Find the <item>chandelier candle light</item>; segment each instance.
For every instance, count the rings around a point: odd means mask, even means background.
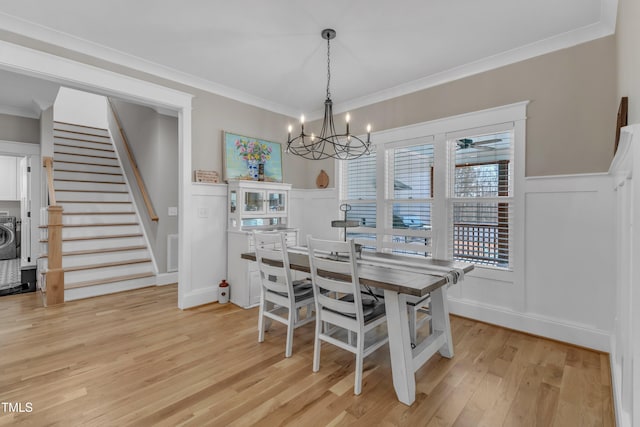
[[[346,131],[342,135],[336,132],[334,123],[330,90],[330,40],[336,37],[336,31],[332,29],[325,29],[321,33],[323,39],[327,40],[327,78],[326,99],[324,103],[324,117],[321,131],[319,137],[312,133],[307,135],[304,130],[304,114],[300,120],[301,131],[299,135],[292,139],[292,125],[288,129],[288,140],[286,152],[311,160],[323,160],[329,158],[344,160],[355,159],[370,153],[370,138],[371,126],[367,124],[367,133],[366,142],[351,133],[349,127],[350,115],[346,113]]]

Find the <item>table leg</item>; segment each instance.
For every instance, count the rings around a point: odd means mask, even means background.
[[[415,390],[416,388],[413,361],[406,303],[406,296],[390,290],[385,290],[384,292],[391,363],[394,388],[399,401],[407,405],[411,405],[415,400]]]
[[[446,286],[442,286],[431,293],[432,327],[434,332],[441,331],[445,339],[445,343],[440,347],[439,352],[443,357],[452,358],[454,354],[450,323]]]

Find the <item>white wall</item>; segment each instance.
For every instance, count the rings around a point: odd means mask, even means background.
[[[515,282],[501,282],[479,277],[483,269],[477,269],[459,285],[453,287],[450,295],[452,312],[503,326],[602,351],[609,351],[609,337],[612,329],[614,297],[611,288],[615,270],[614,245],[613,196],[610,178],[604,175],[571,175],[555,177],[527,178],[525,188],[525,254],[515,254],[524,258],[525,272],[522,285]]]
[[[299,229],[299,243],[306,246],[306,241],[307,235],[311,235],[316,238],[333,239],[339,239],[339,229],[331,228],[330,224],[331,220],[342,219],[343,213],[338,210],[338,200],[337,191],[334,187],[325,189],[292,189],[290,193],[290,226]]]
[[[451,313],[602,351],[609,351],[609,338],[612,330],[615,296],[612,288],[615,269],[614,247],[613,192],[610,177],[605,174],[590,175],[572,175],[526,179],[525,186],[525,207],[517,215],[525,214],[525,238],[524,253],[514,255],[525,260],[525,273],[522,278],[495,273],[490,268],[477,268],[460,283],[451,287],[449,293]],[[337,191],[332,190],[294,190],[291,197],[292,225],[300,228],[301,241],[309,234],[336,239],[336,231],[330,228],[330,221],[339,217]]]
[[[63,87],[61,87],[55,102],[53,116],[55,121],[58,121],[106,129],[107,127],[107,110],[106,99],[102,96]]]
[[[227,276],[227,184],[211,184],[191,183],[193,209],[191,218],[185,218],[191,225],[191,257],[186,267],[191,270],[192,280],[184,290],[183,307],[189,307],[216,301],[219,281]]]

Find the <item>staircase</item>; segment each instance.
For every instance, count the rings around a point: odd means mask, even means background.
[[[63,207],[62,248],[62,267],[64,271],[65,291],[65,301],[143,287],[155,284],[155,269],[130,191],[108,130],[60,122],[54,122],[54,160],[53,164],[55,196],[58,204]]]

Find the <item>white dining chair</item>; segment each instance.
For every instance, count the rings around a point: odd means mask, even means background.
[[[309,259],[316,305],[316,323],[314,345],[313,371],[317,372],[320,366],[321,342],[327,342],[355,354],[356,360],[354,390],[354,394],[360,395],[362,386],[363,359],[389,341],[386,328],[374,331],[373,330],[386,323],[384,302],[362,295],[355,256],[355,247],[352,239],[346,242],[321,240],[307,236]],[[365,345],[365,335],[370,332],[371,341]],[[355,345],[353,344],[352,335],[355,335]]]
[[[307,280],[293,281],[292,278],[286,244],[286,238],[284,233],[276,232],[253,232],[255,251],[261,282],[261,291],[258,328],[259,332],[258,342],[264,342],[265,332],[269,327],[270,319],[287,325],[287,333],[285,357],[290,357],[292,353],[294,330],[314,320],[314,296],[311,283]],[[306,307],[303,317],[300,312]]]

